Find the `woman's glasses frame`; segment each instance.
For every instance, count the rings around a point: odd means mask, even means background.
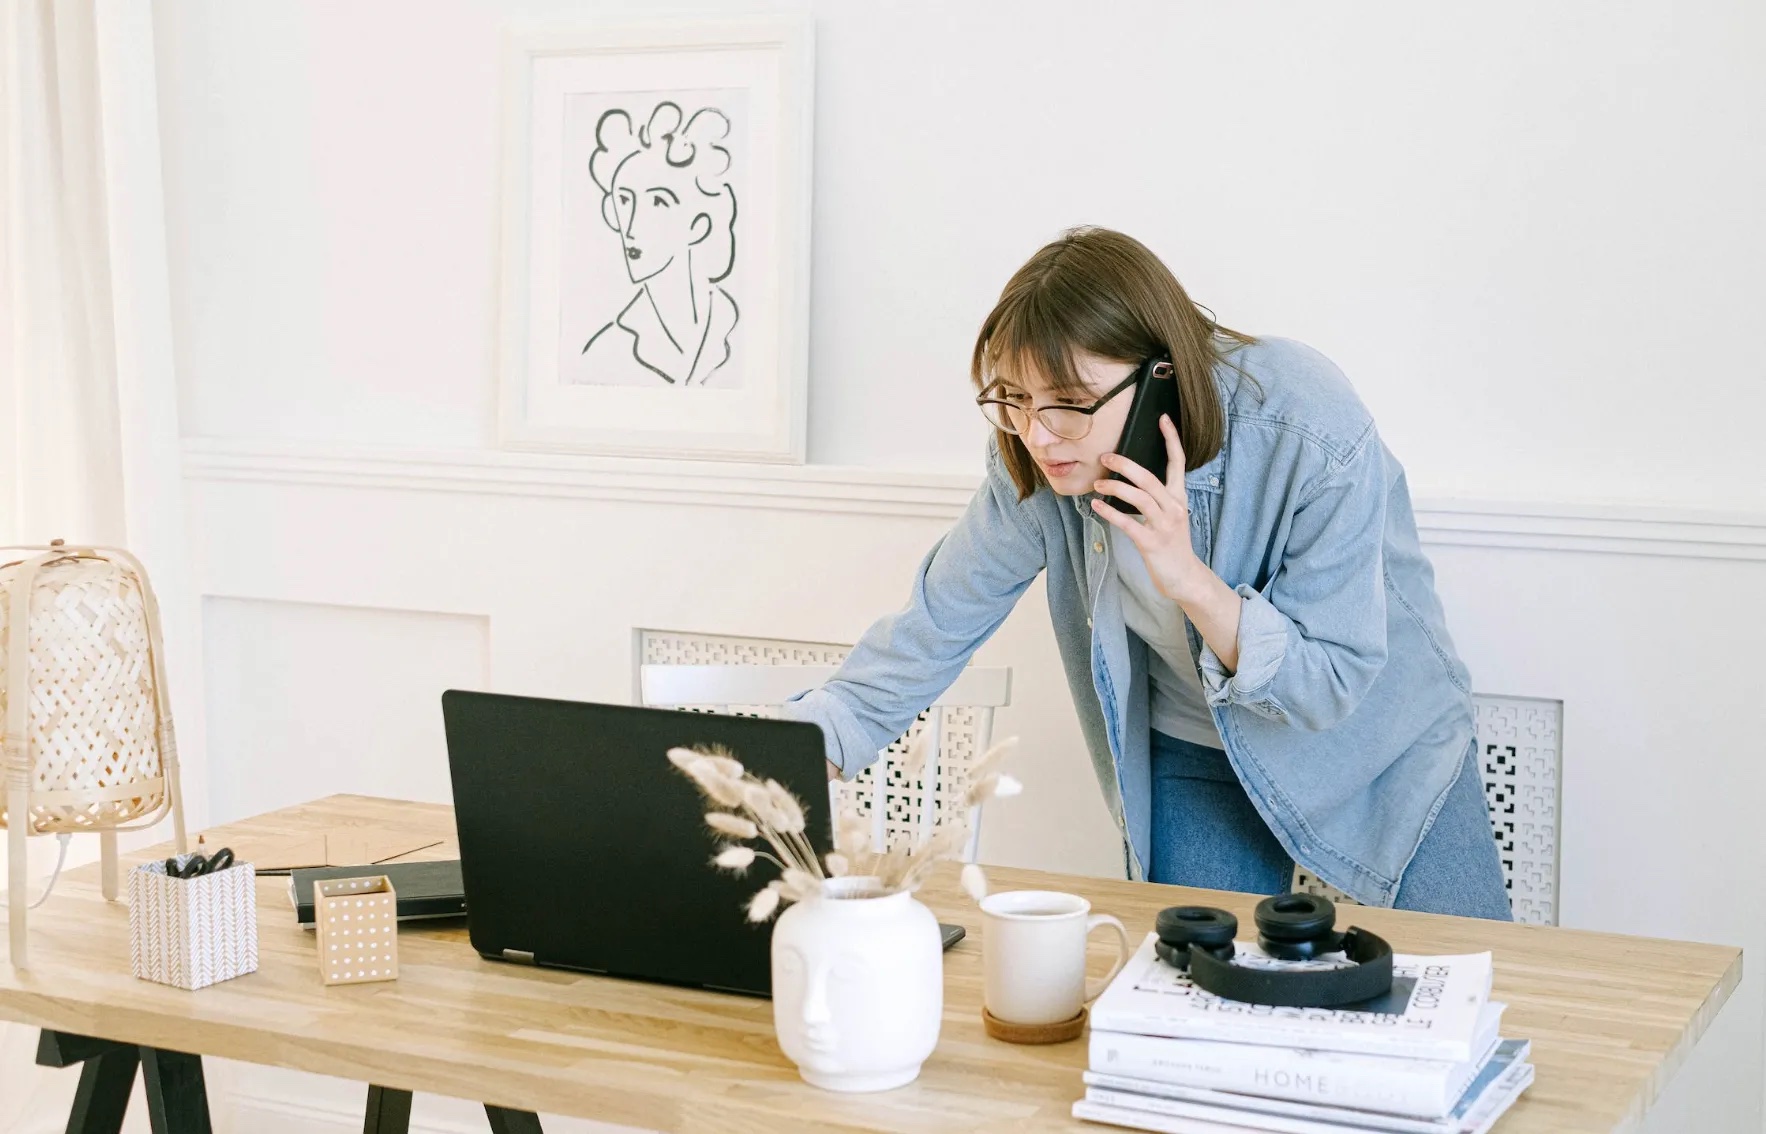
[[[1028,407],[1022,404],[987,396],[1007,383],[999,381],[992,383],[977,396],[976,403],[992,426],[1013,435],[1021,436],[1025,430],[1018,428],[1011,419],[1014,413],[1027,413],[1038,419],[1051,434],[1066,440],[1080,440],[1089,433],[1094,415],[1113,398],[1134,384],[1144,376],[1162,378],[1170,377],[1171,363],[1162,360],[1149,368],[1140,364],[1120,383],[1088,406],[1056,406]],[[1078,433],[1064,432],[1044,415],[1053,410],[1062,416],[1073,414],[1082,415]]]

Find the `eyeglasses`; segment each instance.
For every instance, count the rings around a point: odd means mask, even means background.
[[[1019,398],[1001,398],[988,396],[1005,385],[997,382],[983,391],[975,400],[990,424],[1008,434],[1023,435],[1029,431],[1032,417],[1040,421],[1049,432],[1062,439],[1079,440],[1089,433],[1094,415],[1115,396],[1130,387],[1145,373],[1155,377],[1166,377],[1170,372],[1170,363],[1161,361],[1149,371],[1140,365],[1120,383],[1088,406],[1054,406],[1034,407],[1029,404],[1028,395],[1020,394]]]

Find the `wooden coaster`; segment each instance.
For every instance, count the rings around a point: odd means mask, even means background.
[[[1083,1034],[1087,1020],[1087,1010],[1082,1007],[1079,1013],[1067,1020],[1049,1024],[1021,1024],[1003,1021],[994,1016],[983,1006],[982,1013],[986,1032],[990,1037],[1006,1042],[1021,1044],[1049,1044],[1065,1042],[1077,1039]]]

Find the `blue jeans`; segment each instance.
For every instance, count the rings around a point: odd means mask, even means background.
[[[1294,863],[1253,806],[1223,752],[1153,731],[1151,735],[1152,775],[1152,854],[1148,877],[1155,882],[1269,895],[1289,890]],[[1398,908],[1503,920],[1513,920],[1476,761],[1471,754],[1401,880],[1394,904]]]

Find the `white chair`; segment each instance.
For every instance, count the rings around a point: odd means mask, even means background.
[[[970,769],[991,744],[993,710],[1009,703],[1011,668],[970,666],[876,761],[851,783],[829,783],[830,815],[837,815],[844,805],[855,806],[872,824],[872,846],[889,848],[904,840],[918,841],[932,827],[939,813],[964,797],[970,785]],[[643,664],[639,668],[639,701],[643,705],[768,717],[780,716],[780,707],[792,694],[823,684],[837,672],[836,666]],[[901,766],[909,747],[923,730],[931,730],[931,746],[923,771],[910,782]],[[971,836],[962,856],[973,863],[978,847],[981,818],[979,807],[971,817]]]
[[[1523,923],[1555,925],[1558,919],[1558,895],[1562,714],[1562,701],[1473,693],[1482,785],[1514,918]],[[1325,895],[1340,904],[1354,904],[1348,897],[1296,866],[1292,889]]]

